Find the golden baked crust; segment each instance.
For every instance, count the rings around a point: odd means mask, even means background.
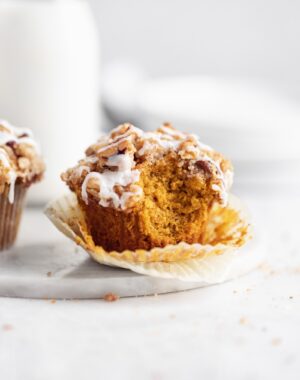
[[[109,136],[105,136],[96,143],[87,149],[85,158],[79,164],[62,175],[62,179],[67,183],[70,189],[76,193],[80,206],[84,212],[87,225],[95,243],[102,246],[107,250],[121,251],[125,249],[150,249],[154,247],[163,247],[169,244],[176,244],[180,242],[195,243],[200,241],[209,210],[215,202],[225,205],[227,193],[232,181],[232,167],[230,162],[209,147],[200,143],[196,136],[178,132],[170,124],[165,124],[155,132],[145,132],[128,124],[123,124],[112,131]]]
[[[17,128],[12,126],[5,121],[0,121],[0,195],[4,190],[6,185],[14,186],[15,183],[29,186],[31,183],[39,181],[42,177],[45,168],[44,163],[40,155],[36,144],[31,134],[30,130]]]

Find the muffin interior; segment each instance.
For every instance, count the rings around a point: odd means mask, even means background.
[[[188,175],[185,169],[177,165],[178,159],[174,154],[169,154],[161,160],[157,161],[150,165],[147,165],[142,171],[140,183],[145,195],[142,210],[144,226],[144,232],[154,237],[157,242],[168,240],[171,243],[176,243],[182,240],[191,240],[198,239],[201,229],[201,224],[205,222],[207,215],[209,206],[212,201],[212,196],[209,190],[209,180],[204,175],[196,177]]]

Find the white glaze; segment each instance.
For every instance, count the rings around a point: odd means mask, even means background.
[[[166,127],[164,125],[160,127],[160,131],[161,130],[166,134],[171,136],[175,138],[181,139],[185,139],[186,137],[186,135],[184,133],[174,130],[170,128]]]
[[[104,145],[96,151],[100,154],[108,149],[118,147],[121,142],[132,140],[135,134],[143,140],[143,146],[137,151],[138,156],[143,156],[154,149],[158,146],[165,152],[169,150],[177,151],[183,142],[188,141],[190,142],[180,150],[180,155],[184,158],[184,152],[194,153],[193,164],[198,161],[207,161],[215,167],[217,174],[217,183],[212,184],[212,190],[219,193],[219,197],[223,205],[227,205],[227,191],[230,185],[232,178],[232,172],[226,174],[221,170],[219,162],[208,156],[207,151],[212,151],[211,147],[201,143],[196,135],[188,135],[163,126],[156,132],[145,132],[133,126],[131,126],[124,134],[119,134],[124,126],[121,125],[112,130],[109,137],[103,140]],[[120,197],[115,191],[115,185],[124,186],[135,184],[139,179],[140,174],[138,170],[134,169],[135,163],[132,154],[124,153],[126,154],[116,154],[108,158],[106,164],[107,167],[114,167],[118,169],[116,172],[106,168],[103,173],[93,172],[89,172],[85,178],[82,185],[82,198],[88,204],[88,195],[87,191],[88,183],[92,178],[99,183],[99,204],[106,207],[112,204],[116,208],[126,209],[126,201],[133,195],[139,195],[143,193],[141,188],[137,186],[136,192],[131,192],[124,191]],[[86,165],[82,163],[76,171],[76,175],[80,176]],[[86,162],[96,162],[98,159],[96,155],[87,157]],[[117,133],[113,139],[111,136]],[[191,143],[191,136],[193,141]]]
[[[13,203],[14,201],[15,184],[17,179],[17,174],[14,167],[13,168],[11,164],[7,153],[3,147],[5,145],[9,142],[14,142],[18,144],[24,143],[34,147],[38,151],[38,147],[36,143],[32,138],[32,134],[30,130],[23,128],[18,128],[11,125],[5,120],[0,120],[0,126],[3,126],[7,131],[0,130],[0,161],[4,167],[9,169],[8,174],[10,189],[9,188],[8,198],[10,203]],[[23,137],[19,136],[26,135]]]
[[[97,150],[97,153],[101,153],[105,151],[109,148],[117,147],[120,143],[126,141],[128,141],[132,138],[129,136],[125,136],[127,137],[121,138],[118,140],[102,147]]]
[[[89,156],[85,158],[85,161],[88,163],[96,163],[98,160],[99,159],[95,156]]]
[[[2,163],[4,167],[9,168],[10,166],[10,164],[9,159],[5,150],[0,146],[0,160]]]
[[[87,189],[89,181],[93,179],[97,181],[99,186],[99,204],[104,207],[110,206],[111,201],[115,208],[124,208],[127,200],[131,196],[136,193],[130,192],[125,192],[119,197],[115,190],[115,186],[119,185],[124,187],[128,185],[137,182],[141,173],[137,170],[132,170],[134,165],[134,161],[132,156],[125,154],[121,154],[110,157],[107,162],[107,166],[116,167],[119,169],[116,171],[107,170],[102,173],[92,172],[86,176],[82,185],[82,198],[87,205],[88,203],[88,198]]]
[[[17,178],[17,174],[13,171],[11,171],[9,175],[10,179],[10,186],[8,196],[9,203],[11,203],[11,205],[14,201],[15,187],[15,183]]]
[[[149,151],[156,145],[158,145],[164,149],[165,150],[170,150],[172,149],[177,150],[178,146],[182,143],[183,140],[177,140],[172,137],[172,135],[154,133],[152,132],[144,132],[143,134],[144,144],[140,150],[138,152],[139,156],[142,156]],[[169,128],[164,128],[167,129]]]
[[[227,190],[229,187],[229,185],[223,171],[221,170],[219,162],[216,161],[209,157],[210,156],[204,155],[205,161],[206,161],[210,162],[213,166],[214,165],[217,170],[218,175],[217,177],[220,181],[219,185],[215,184],[212,185],[211,188],[218,193],[219,193],[221,201],[223,206],[226,206],[228,201],[228,195]]]

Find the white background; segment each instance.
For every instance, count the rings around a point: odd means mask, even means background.
[[[252,78],[272,84],[289,95],[300,99],[300,51],[299,47],[300,25],[299,20],[300,2],[296,0],[206,0],[90,0],[99,29],[102,46],[104,64],[113,60],[125,59],[137,61],[153,76],[179,74],[206,74],[233,77],[239,76]]]

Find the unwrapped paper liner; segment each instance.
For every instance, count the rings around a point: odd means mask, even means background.
[[[236,197],[231,196],[227,208],[217,207],[213,208],[202,239],[205,244],[189,244],[182,242],[176,245],[170,245],[163,248],[154,248],[148,251],[139,249],[134,251],[126,250],[122,252],[111,251],[107,253],[101,246],[95,246],[92,238],[89,234],[75,195],[70,193],[48,204],[45,214],[61,232],[83,248],[97,263],[129,269],[137,273],[164,278],[171,278],[194,282],[213,283],[219,283],[248,271],[252,269],[253,263],[249,266],[249,262],[243,270],[243,245],[251,238],[251,229],[245,211],[240,202]],[[249,260],[251,252],[247,252],[245,263]]]

